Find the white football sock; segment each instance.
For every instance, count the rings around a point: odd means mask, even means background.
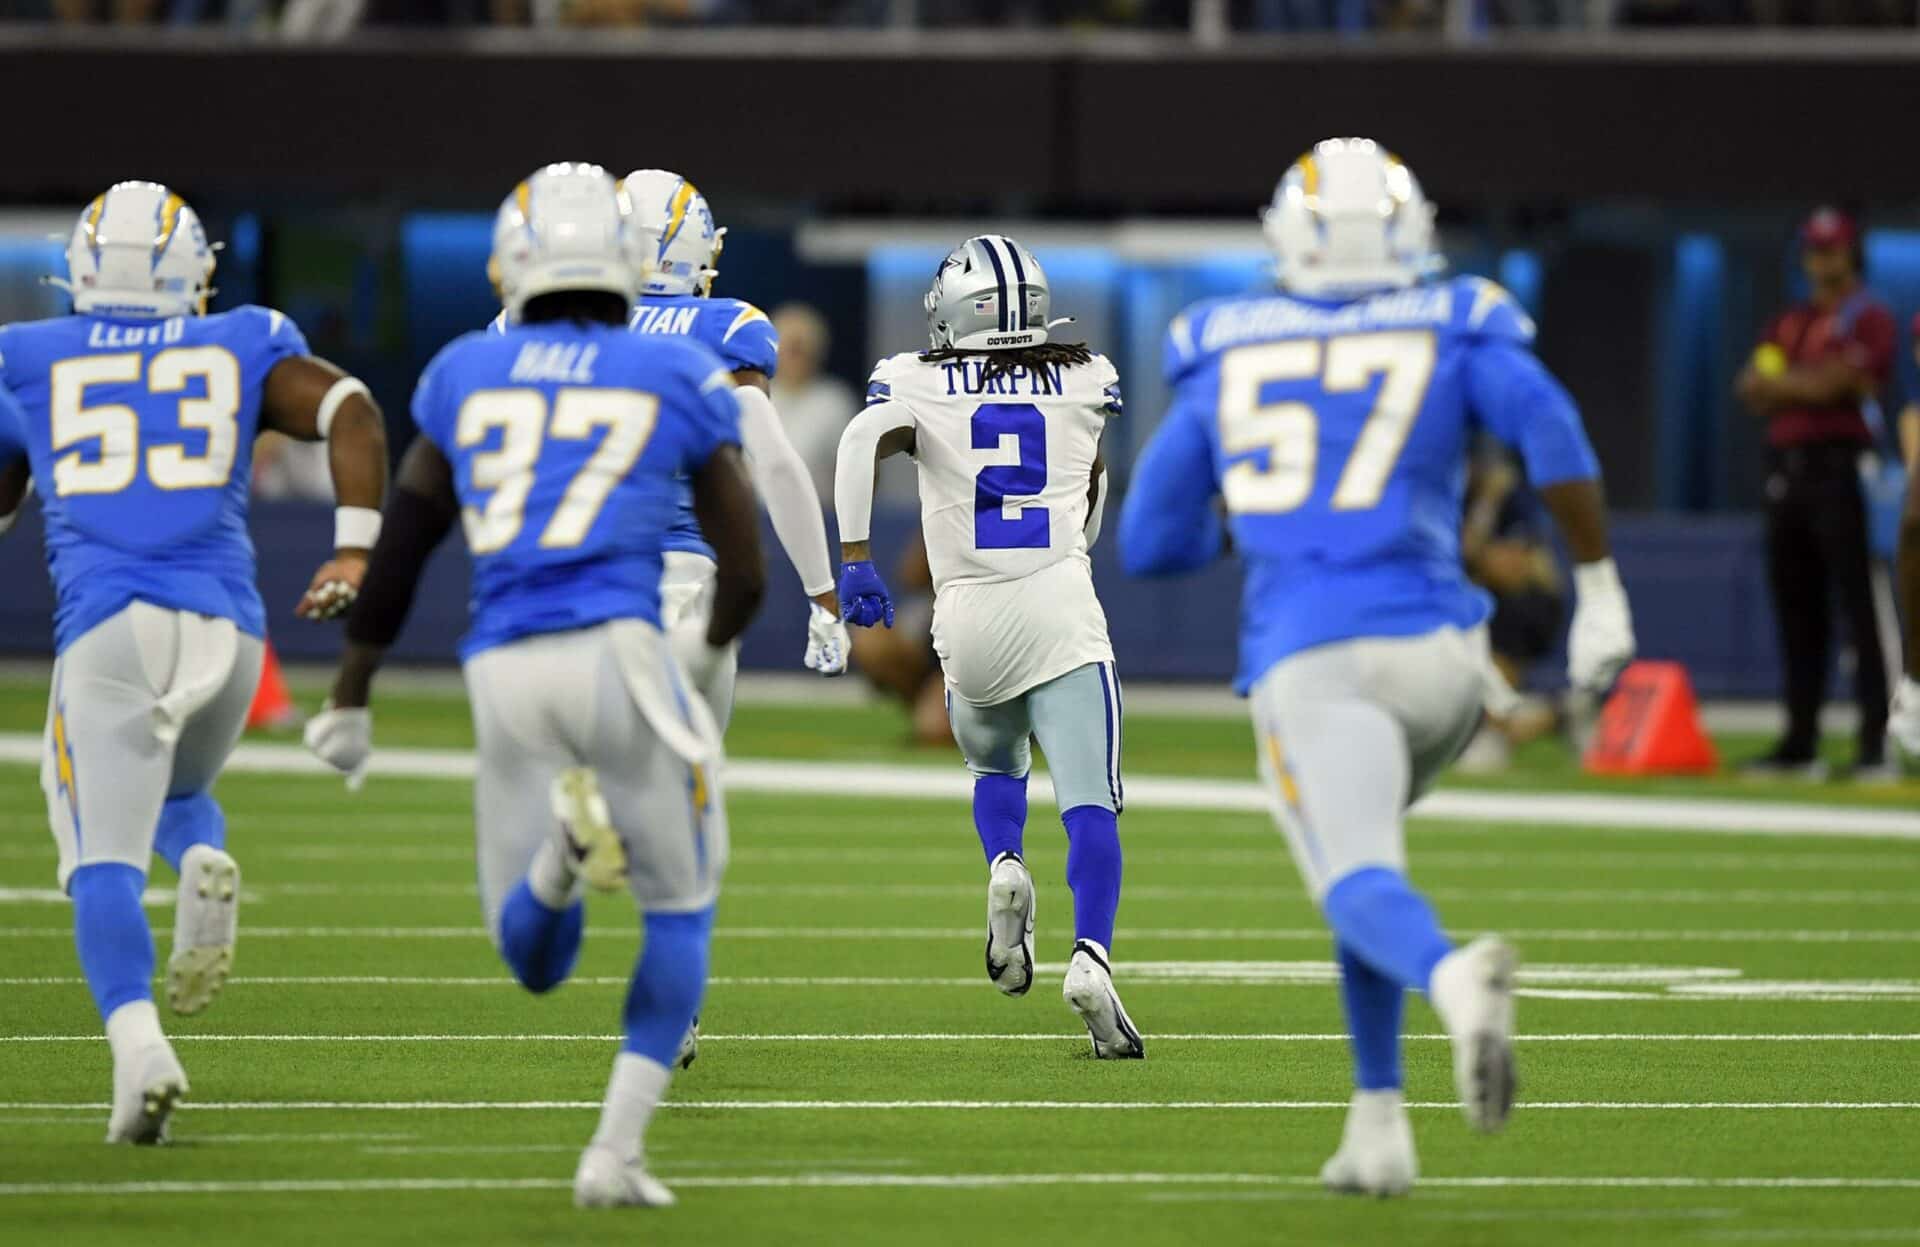
[[[159,1024],[156,1006],[152,1000],[138,1000],[119,1006],[106,1020],[105,1025],[108,1040],[116,1062],[126,1059],[143,1050],[166,1042]]]
[[[629,1161],[639,1158],[644,1133],[671,1080],[671,1071],[665,1066],[638,1054],[623,1052],[616,1057],[598,1127],[592,1141],[594,1145],[608,1148]]]
[[[550,837],[542,843],[528,869],[527,878],[531,894],[546,908],[557,911],[569,908],[582,895],[582,886],[570,857],[554,838]]]

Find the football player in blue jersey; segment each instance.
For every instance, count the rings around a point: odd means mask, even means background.
[[[371,750],[370,681],[407,613],[425,558],[459,519],[474,561],[470,630],[461,647],[479,754],[475,798],[481,894],[488,929],[516,978],[532,992],[549,992],[569,976],[584,928],[583,888],[629,890],[644,915],[645,942],[625,1005],[625,1044],[616,1059],[599,1128],[578,1163],[574,1199],[583,1206],[671,1204],[673,1195],[646,1172],[641,1143],[705,988],[714,906],[727,857],[727,825],[717,778],[722,749],[715,720],[686,684],[722,663],[764,591],[756,510],[740,454],[740,405],[723,362],[697,340],[627,333],[626,320],[650,259],[623,195],[600,166],[559,163],[535,172],[500,208],[491,263],[511,322],[503,333],[471,333],[446,346],[421,377],[413,404],[420,435],[404,456],[380,544],[375,548],[328,709],[308,725],[308,747],[351,778],[363,770]],[[684,671],[663,628],[662,559],[686,484],[715,563],[706,631]]]
[[[827,677],[846,671],[850,643],[841,617],[824,528],[822,505],[803,458],[792,444],[770,399],[770,383],[778,367],[779,339],[770,319],[752,303],[711,294],[726,230],[717,226],[707,200],[686,177],[662,169],[634,170],[621,181],[649,267],[628,323],[634,333],[686,337],[704,344],[720,357],[736,380],[741,410],[741,441],[753,484],[771,519],[776,534],[811,601],[803,665]],[[662,600],[663,623],[684,659],[700,647],[712,601],[714,559],[692,505],[690,487],[683,483],[680,509],[667,535]],[[738,651],[730,647],[722,661],[704,672],[698,688],[724,732],[732,710]],[[502,330],[510,318],[503,312],[493,326]]]
[[[1340,1147],[1321,1172],[1332,1189],[1390,1196],[1410,1189],[1418,1166],[1401,1092],[1400,1027],[1404,991],[1425,991],[1452,1038],[1456,1081],[1467,1121],[1484,1132],[1502,1127],[1513,1105],[1514,950],[1494,936],[1455,949],[1406,875],[1403,812],[1455,757],[1479,725],[1487,661],[1487,599],[1464,575],[1457,548],[1468,439],[1483,428],[1517,449],[1576,562],[1569,673],[1576,687],[1603,692],[1635,651],[1629,608],[1611,557],[1598,466],[1572,400],[1529,350],[1534,328],[1503,289],[1480,279],[1437,280],[1430,207],[1407,167],[1369,139],[1325,140],[1285,172],[1264,222],[1279,263],[1280,291],[1200,302],[1172,322],[1164,361],[1174,403],[1138,461],[1119,525],[1124,564],[1133,575],[1190,572],[1221,554],[1227,533],[1246,566],[1237,690],[1250,698],[1261,772],[1300,872],[1334,932],[1357,1085]]]
[[[211,787],[239,736],[260,674],[266,625],[246,519],[253,442],[262,429],[329,443],[338,508],[334,557],[319,570],[297,610],[308,618],[332,618],[351,604],[379,529],[387,466],[382,417],[363,384],[311,355],[299,330],[281,313],[250,305],[212,316],[204,313],[215,258],[196,213],[164,185],[123,181],[92,201],[74,227],[66,255],[74,315],[0,328],[0,384],[11,397],[0,411],[0,530],[11,524],[30,485],[42,495],[47,560],[56,591],[55,660],[42,777],[63,886],[73,901],[77,952],[112,1048],[115,1084],[107,1140],[159,1143],[188,1079],[160,1027],[151,992],[156,950],[140,899],[156,851],[180,879],[165,989],[174,1012],[196,1014],[215,997],[233,965],[240,877]]]

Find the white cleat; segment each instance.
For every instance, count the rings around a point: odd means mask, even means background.
[[[231,855],[207,845],[195,845],[182,856],[177,893],[173,945],[167,966],[166,993],[170,1008],[179,1015],[198,1014],[211,1003],[232,971],[236,942],[240,871]]]
[[[1513,1044],[1515,1021],[1515,981],[1519,958],[1512,947],[1496,936],[1484,935],[1445,956],[1432,974],[1430,999],[1450,1032],[1456,1083],[1466,1120],[1475,1129],[1488,1134],[1502,1129],[1512,1111],[1517,1085]]]
[[[1416,1151],[1402,1093],[1397,1090],[1357,1091],[1353,1095],[1338,1151],[1323,1166],[1319,1177],[1330,1190],[1343,1193],[1384,1197],[1404,1195],[1414,1186],[1418,1171]]]
[[[991,864],[988,903],[988,930],[985,959],[988,976],[1005,995],[1018,996],[1026,994],[1032,985],[1035,966],[1033,935],[1036,904],[1033,880],[1019,855],[1004,851]]]
[[[674,1058],[673,1065],[675,1069],[684,1070],[690,1067],[698,1057],[699,1039],[700,1032],[699,1019],[697,1015],[682,1040]]]
[[[186,1075],[170,1045],[164,1041],[142,1048],[126,1061],[114,1062],[114,1099],[106,1139],[108,1143],[158,1144],[166,1141],[170,1115],[189,1089]]]
[[[581,1208],[628,1207],[672,1207],[677,1201],[672,1192],[648,1173],[639,1159],[626,1159],[610,1147],[590,1145],[582,1155],[574,1180],[574,1204]]]
[[[614,826],[594,772],[590,768],[576,767],[564,770],[554,779],[551,790],[551,809],[559,827],[566,855],[576,874],[597,892],[612,892],[626,886],[628,865],[626,848]]]
[[[1088,1030],[1096,1057],[1102,1059],[1144,1058],[1144,1041],[1128,1016],[1114,989],[1106,950],[1091,940],[1076,941],[1063,988],[1063,998],[1080,1016]]]

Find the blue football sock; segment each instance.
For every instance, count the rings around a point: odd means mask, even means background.
[[[1115,812],[1100,806],[1082,805],[1065,811],[1062,816],[1069,840],[1066,875],[1074,899],[1075,938],[1093,940],[1110,951],[1122,885],[1123,863]]]
[[[1335,949],[1342,976],[1342,994],[1354,1064],[1354,1081],[1356,1088],[1363,1091],[1400,1089],[1402,1082],[1400,1047],[1404,988],[1372,968],[1343,943]]]
[[[226,822],[220,806],[209,793],[199,792],[168,799],[163,806],[156,833],[155,850],[177,874],[184,854],[191,848],[201,844],[224,850],[226,835]]]
[[[1431,907],[1398,871],[1370,866],[1344,875],[1328,890],[1322,902],[1323,913],[1343,947],[1368,966],[1401,987],[1426,992],[1433,968],[1453,947],[1441,931]]]
[[[152,934],[141,904],[146,875],[134,867],[118,863],[100,863],[79,867],[71,876],[67,888],[74,907],[75,942],[82,969],[103,1021],[124,1004],[152,998],[155,952]]]
[[[502,908],[499,921],[499,943],[502,955],[522,985],[534,993],[549,992],[567,979],[577,959],[584,931],[584,903],[577,901],[562,910],[551,909],[536,899],[524,878],[510,892]]]
[[[625,1036],[624,1049],[671,1069],[682,1040],[699,1011],[707,979],[714,907],[690,913],[647,913],[644,922],[644,946],[633,977],[624,1012]]]
[[[976,777],[974,785],[973,810],[976,827],[989,865],[1002,853],[1007,852],[1023,857],[1024,828],[1027,816],[1027,781],[1025,777],[991,774]]]

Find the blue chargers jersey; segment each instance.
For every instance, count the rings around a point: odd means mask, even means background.
[[[462,645],[463,658],[522,637],[571,630],[625,617],[660,623],[659,581],[667,535],[676,518],[684,483],[722,445],[739,443],[739,414],[731,377],[717,356],[696,341],[641,338],[615,326],[555,322],[464,335],[443,349],[421,377],[414,399],[414,422],[450,462],[473,563],[470,630]]]
[[[57,652],[134,601],[228,619],[249,635],[265,636],[265,613],[255,583],[254,550],[246,527],[252,456],[266,377],[281,359],[309,354],[306,342],[293,322],[277,311],[249,305],[220,314],[159,320],[75,315],[0,328],[0,382],[19,401],[20,436],[46,515],[46,555],[56,592],[55,641]]]
[[[684,295],[644,295],[636,302],[628,326],[636,334],[683,336],[699,342],[718,356],[729,371],[755,370],[772,379],[778,366],[778,335],[767,315],[751,303],[731,298]],[[713,553],[700,530],[693,508],[690,482],[682,480],[679,510],[667,535],[665,549],[696,554],[711,560]],[[498,332],[506,327],[504,312],[491,325]]]
[[[1482,428],[1520,452],[1535,488],[1599,474],[1573,401],[1532,354],[1533,325],[1505,291],[1490,281],[1466,277],[1347,300],[1319,300],[1278,293],[1203,301],[1179,315],[1168,329],[1164,364],[1174,404],[1136,466],[1120,525],[1124,561],[1136,575],[1193,570],[1216,556],[1224,542],[1212,499],[1223,496],[1233,543],[1246,565],[1237,689],[1243,693],[1275,662],[1303,649],[1352,638],[1415,635],[1446,626],[1471,627],[1486,619],[1490,601],[1465,577],[1458,546],[1470,438]]]

